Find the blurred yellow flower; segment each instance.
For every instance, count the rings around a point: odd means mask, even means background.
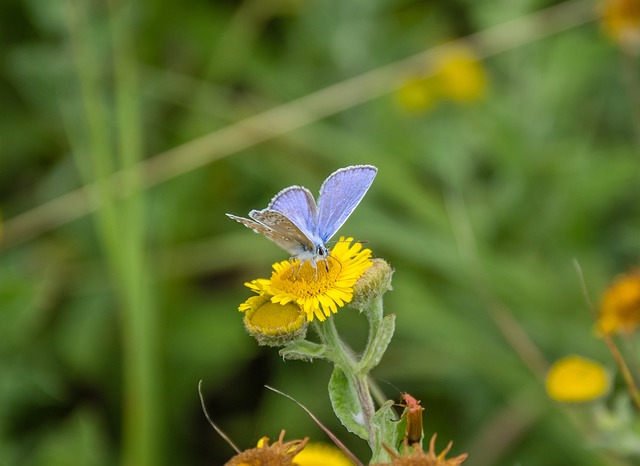
[[[295,456],[294,461],[298,466],[353,466],[353,462],[344,455],[340,449],[332,445],[319,443],[309,443],[302,451]]]
[[[435,67],[436,73],[434,76],[438,83],[440,93],[443,97],[457,102],[464,103],[476,101],[483,97],[487,88],[487,77],[484,69],[470,48],[458,46],[450,49],[447,53],[440,56],[436,59]]]
[[[638,51],[640,48],[640,0],[605,0],[602,9],[602,28],[607,35],[624,47],[632,51]]]
[[[618,279],[608,288],[604,294],[601,302],[597,326],[599,331],[609,334],[615,332],[630,333],[634,331],[636,327],[640,322],[640,270],[636,270]]]
[[[488,85],[488,80],[485,70],[471,49],[463,46],[452,46],[436,58],[431,68],[425,71],[423,76],[414,76],[407,79],[396,93],[396,99],[400,106],[410,111],[425,111],[433,107],[441,100],[449,100],[459,103],[467,103],[477,101],[485,95]]]
[[[438,95],[437,84],[433,78],[427,77],[414,77],[409,79],[401,86],[396,95],[396,99],[400,106],[410,111],[421,112],[426,111],[435,105],[438,99]]]
[[[605,368],[596,362],[577,356],[573,355],[561,359],[555,362],[550,369],[547,375],[546,382],[546,389],[549,397],[557,401],[577,403],[591,401],[600,397],[607,393],[609,386],[609,378]]]
[[[273,265],[273,271],[270,279],[258,279],[244,284],[260,295],[266,296],[274,303],[284,305],[291,303],[295,303],[305,312],[307,321],[311,322],[315,317],[322,322],[333,313],[337,313],[339,308],[350,302],[353,297],[354,285],[367,269],[372,265],[370,249],[362,249],[362,243],[353,242],[353,238],[347,238],[341,237],[331,251],[326,263],[321,261],[315,267],[309,262],[301,263],[297,260],[279,262]],[[248,302],[240,306],[241,311],[247,308]]]

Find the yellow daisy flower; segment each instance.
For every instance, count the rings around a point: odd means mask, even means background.
[[[575,355],[563,358],[555,362],[552,366],[547,375],[546,382],[546,389],[549,397],[557,401],[578,403],[591,401],[600,397],[607,393],[609,386],[609,378],[605,368],[596,362]]]
[[[340,449],[332,445],[319,443],[308,443],[304,450],[297,454],[294,459],[295,464],[299,466],[353,466],[353,462],[344,455]]]
[[[601,302],[599,316],[597,325],[599,330],[608,334],[616,332],[630,333],[633,332],[640,322],[640,271],[635,271],[619,278],[604,294]]]
[[[262,296],[269,297],[272,303],[283,305],[295,303],[305,312],[307,321],[311,322],[315,318],[322,321],[352,300],[354,292],[354,285],[367,269],[372,266],[371,255],[371,250],[362,248],[361,244],[350,238],[341,237],[331,252],[326,262],[317,262],[315,269],[310,262],[301,263],[297,260],[279,262],[273,265],[273,271],[270,279],[257,279],[245,284],[250,289]],[[239,311],[245,311],[251,308],[251,299],[239,306]]]
[[[345,238],[341,237],[327,259],[328,267],[322,262],[318,263],[315,269],[308,261],[301,265],[299,261],[284,261],[273,265],[273,272],[266,291],[271,297],[271,302],[283,304],[295,302],[303,309],[307,316],[307,321],[312,321],[315,317],[322,322],[333,313],[337,313],[339,308],[350,302],[353,297],[353,287],[362,275],[372,264],[370,257],[371,250],[362,248],[362,243],[353,242],[353,238]]]

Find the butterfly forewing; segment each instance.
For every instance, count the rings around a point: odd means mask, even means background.
[[[370,165],[359,165],[343,168],[333,173],[326,179],[321,188],[318,203],[317,228],[316,233],[323,243],[327,242],[345,222],[360,202],[371,185],[377,173],[377,168]]]
[[[266,209],[278,211],[283,214],[297,226],[303,232],[310,237],[316,229],[317,209],[314,197],[308,189],[300,186],[291,186],[280,191],[271,201]]]

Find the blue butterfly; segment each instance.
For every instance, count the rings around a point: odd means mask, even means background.
[[[292,186],[284,189],[277,194],[264,210],[251,210],[246,218],[225,214],[229,217],[273,241],[296,258],[304,262],[310,261],[315,269],[317,260],[327,260],[329,253],[326,244],[344,223],[360,202],[371,185],[377,173],[377,168],[370,165],[357,165],[340,169],[328,176],[321,187],[317,205],[311,192],[306,188],[299,186]]]

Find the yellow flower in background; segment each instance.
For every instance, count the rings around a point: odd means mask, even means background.
[[[460,103],[470,103],[481,99],[486,93],[488,86],[488,79],[485,70],[470,48],[461,46],[452,46],[436,57],[430,68],[426,69],[423,76],[414,76],[406,80],[396,93],[396,100],[402,107],[410,111],[425,111],[436,105],[439,101],[448,100]]]
[[[487,88],[487,77],[484,69],[471,49],[464,47],[458,46],[452,48],[448,51],[437,58],[435,65],[436,74],[434,76],[438,83],[440,94],[445,98],[462,103],[472,102],[478,100],[484,96]]]
[[[609,378],[606,369],[598,363],[588,359],[573,355],[560,359],[553,364],[547,375],[546,382],[546,389],[549,396],[556,401],[577,403],[591,401],[600,397],[607,393],[609,386]]]
[[[286,261],[273,264],[273,271],[270,279],[258,279],[245,284],[255,292],[270,299],[272,303],[283,305],[294,303],[304,311],[307,321],[311,322],[315,318],[322,321],[352,300],[354,285],[367,269],[372,266],[371,255],[371,250],[362,248],[362,243],[353,242],[353,238],[347,238],[341,237],[331,251],[327,261],[319,261],[315,268],[309,261],[302,264],[298,260]],[[249,308],[248,301],[238,308],[242,311]]]
[[[353,466],[353,462],[345,456],[340,449],[332,445],[320,443],[309,443],[302,451],[295,456],[294,461],[298,466]]]
[[[640,322],[640,271],[634,271],[618,279],[606,290],[601,301],[599,316],[597,324],[598,330],[604,333],[629,333],[633,332]]]
[[[396,95],[396,98],[399,105],[409,111],[418,112],[426,111],[435,105],[439,97],[435,80],[430,77],[414,77],[409,79],[401,86]]]
[[[630,50],[637,51],[640,47],[640,0],[605,0],[602,9],[602,28],[607,35],[624,47]]]

